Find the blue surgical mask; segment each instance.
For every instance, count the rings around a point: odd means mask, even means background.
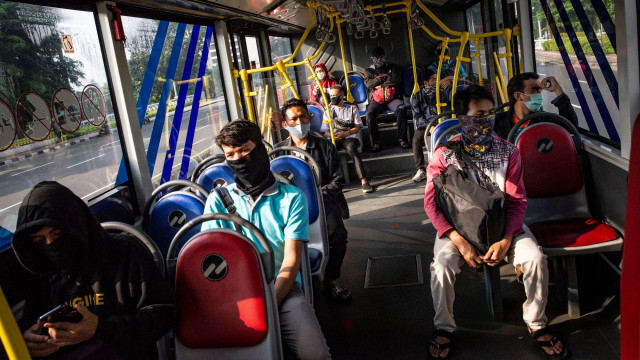
[[[541,94],[529,94],[530,100],[524,103],[530,111],[534,112],[538,112],[542,108],[543,102],[543,95]]]
[[[309,131],[311,127],[310,123],[306,124],[302,124],[295,126],[291,126],[287,127],[287,129],[290,133],[290,134],[299,139],[301,139],[305,137]]]

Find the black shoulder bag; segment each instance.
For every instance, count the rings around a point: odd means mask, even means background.
[[[461,168],[465,170],[465,163],[470,165],[480,185],[468,178],[468,174],[463,170],[458,169],[455,165],[449,165],[445,171],[433,179],[436,203],[452,226],[468,241],[484,253],[494,243],[503,239],[505,223],[504,208],[505,197],[499,186],[492,181],[473,161],[464,151],[460,141],[446,143],[447,147],[455,151]]]

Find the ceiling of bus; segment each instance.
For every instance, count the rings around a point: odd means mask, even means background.
[[[173,13],[177,11],[186,15],[194,15],[209,18],[225,19],[232,31],[242,33],[258,33],[262,31],[285,34],[302,32],[308,24],[310,15],[304,0],[117,0],[118,4],[150,9],[167,13]],[[463,9],[469,4],[478,0],[420,0],[431,7],[443,10],[452,9]],[[378,5],[384,2],[380,0],[363,0],[364,5]]]

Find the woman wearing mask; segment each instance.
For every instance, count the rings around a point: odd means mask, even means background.
[[[315,65],[314,70],[319,80],[320,80],[321,88],[316,85],[318,84],[314,81],[310,84],[309,89],[309,100],[316,102],[323,103],[323,97],[321,91],[328,93],[332,86],[337,84],[336,80],[329,77],[328,71],[324,63],[319,62]]]

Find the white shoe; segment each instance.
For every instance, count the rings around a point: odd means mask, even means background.
[[[422,181],[426,180],[426,174],[424,170],[420,169],[416,172],[416,173],[412,180],[414,183],[418,183]]]

